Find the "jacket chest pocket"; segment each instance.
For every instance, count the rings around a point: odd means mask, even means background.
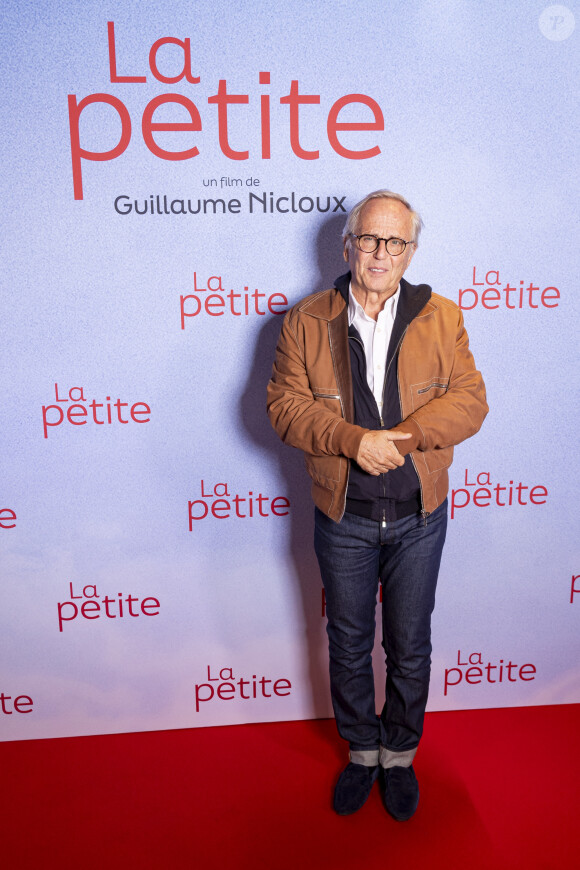
[[[333,412],[342,416],[342,411],[341,398],[336,387],[327,389],[314,387],[312,389],[312,394],[316,402],[321,403],[322,406]]]
[[[426,404],[433,399],[444,395],[447,391],[449,384],[449,377],[434,377],[426,381],[413,384],[410,387],[412,411],[414,411]]]

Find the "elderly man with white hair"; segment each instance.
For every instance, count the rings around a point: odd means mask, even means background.
[[[339,735],[349,742],[350,758],[334,790],[334,810],[343,816],[362,808],[378,775],[386,809],[396,820],[410,819],[417,807],[420,793],[412,763],[423,731],[431,664],[431,616],[447,521],[448,472],[455,445],[479,431],[488,410],[482,376],[476,369],[459,307],[424,284],[412,285],[403,278],[417,248],[422,219],[401,195],[383,189],[366,196],[350,213],[343,235],[344,258],[350,268],[331,289],[308,296],[286,313],[268,391],[268,415],[281,440],[304,451],[315,507],[315,548],[325,590],[327,606],[331,694]],[[382,624],[386,666],[385,703],[377,716],[372,661],[378,581],[382,584]]]

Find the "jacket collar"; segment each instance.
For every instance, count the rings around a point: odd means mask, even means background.
[[[299,306],[300,310],[320,319],[331,320],[340,315],[348,306],[348,297],[351,274],[349,271],[335,280],[334,291],[323,291],[308,298]],[[435,303],[430,303],[432,292],[430,286],[426,284],[412,285],[403,278],[401,282],[401,291],[396,316],[401,318],[405,324],[409,324],[412,320],[420,314],[425,315],[436,309]],[[427,310],[423,311],[428,302]]]

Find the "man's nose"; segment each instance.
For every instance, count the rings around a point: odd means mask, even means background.
[[[386,242],[384,239],[380,239],[377,247],[374,253],[375,258],[382,259],[389,256],[387,250],[386,246]]]

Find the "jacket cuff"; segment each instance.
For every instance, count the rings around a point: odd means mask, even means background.
[[[343,455],[350,459],[356,459],[363,436],[370,430],[342,420],[337,425],[334,430],[332,438],[332,446],[334,451],[338,454]]]
[[[411,433],[411,438],[404,440],[397,440],[395,443],[400,455],[405,456],[413,451],[422,449],[424,446],[424,435],[419,425],[410,416],[406,420],[391,428],[393,432]]]

